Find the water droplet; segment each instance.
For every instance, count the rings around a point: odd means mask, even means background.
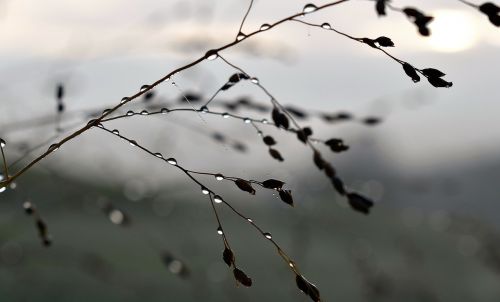
[[[224,176],[221,174],[216,174],[215,176],[216,180],[220,180],[219,181],[224,179]]]
[[[11,182],[9,186],[11,190],[12,189],[13,190],[17,188],[17,183],[15,182]]]
[[[217,229],[217,233],[220,235],[223,235],[223,232],[222,227],[219,226]]]
[[[229,114],[227,113],[223,113],[222,116],[224,118],[229,118]]]
[[[201,112],[205,113],[209,112],[209,110],[207,106],[202,106],[200,109]]]
[[[259,84],[259,79],[255,77],[253,77],[252,79],[251,77],[251,82],[255,84]]]
[[[2,139],[0,139],[0,145],[2,148],[6,146],[6,142]]]
[[[249,118],[244,118],[244,123],[248,124],[252,122],[251,121]]]
[[[121,99],[120,104],[122,104],[126,103],[129,99],[128,97],[124,97],[123,99],[122,97],[122,101]]]
[[[223,200],[219,195],[215,195],[214,198],[214,202],[217,203],[222,203],[223,201]]]
[[[130,140],[129,142],[131,146],[137,146],[137,142],[134,140]]]
[[[148,85],[142,85],[140,89],[140,92],[143,92],[149,89],[151,87]]]
[[[163,155],[160,153],[155,153],[154,155],[159,158],[163,158]]]
[[[120,135],[119,130],[115,129],[111,131],[113,132],[112,133],[116,135],[119,135],[119,133]]]
[[[268,124],[269,123],[267,119],[263,119],[260,121],[264,124]]]
[[[259,130],[257,133],[258,135],[262,137],[263,136],[263,132]]]
[[[205,55],[205,59],[210,60],[208,61],[215,60],[218,56],[218,54],[216,50],[209,50]]]
[[[170,111],[166,108],[162,108],[161,110],[161,114],[166,114]]]
[[[253,220],[251,218],[247,218],[247,221],[251,223],[253,223]]]
[[[262,31],[268,30],[271,26],[269,24],[265,23],[266,24],[262,24],[260,28],[261,32]]]
[[[211,192],[205,187],[202,187],[201,190],[202,194],[207,195]]]
[[[246,39],[246,35],[244,33],[240,32],[239,32],[236,38],[237,41],[240,41],[244,39],[245,37]]]
[[[314,12],[316,9],[317,11],[317,9],[316,5],[309,3],[310,4],[306,4],[303,9],[303,13],[307,14],[308,13]]]
[[[4,193],[2,192],[6,191],[7,188],[4,186],[5,187],[0,187],[0,193]]]
[[[111,211],[110,211],[109,215],[108,215],[111,222],[115,224],[122,224],[124,221],[125,217],[123,213],[120,210],[114,209]]]
[[[53,144],[49,146],[48,150],[49,152],[53,152],[59,149],[59,145],[57,144]]]
[[[103,123],[99,123],[98,122],[97,127],[102,128],[103,128],[105,127],[101,124]]]
[[[130,110],[131,111],[128,111],[126,115],[129,116],[131,116],[135,114],[134,111]]]
[[[149,114],[147,110],[142,110],[141,113],[141,115],[148,115]]]
[[[31,214],[33,211],[33,206],[31,202],[27,201],[23,203],[23,207],[26,212],[26,213]]]
[[[264,233],[264,235],[267,239],[271,240],[269,239],[272,239],[272,235],[269,233]]]
[[[326,23],[324,23],[320,26],[324,29],[329,29],[327,30],[331,29],[331,25],[330,24],[325,22]]]
[[[289,264],[290,267],[293,268],[295,266],[293,262],[290,261]]]
[[[177,165],[177,162],[175,158],[169,158],[168,157],[167,162],[172,165]]]

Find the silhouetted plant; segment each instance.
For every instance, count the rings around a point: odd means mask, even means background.
[[[227,182],[252,195],[256,195],[258,187],[278,192],[280,199],[290,206],[294,205],[292,190],[284,188],[285,182],[281,180],[269,179],[261,181],[245,179],[237,176],[229,176],[219,173],[191,170],[174,158],[152,150],[137,140],[124,135],[119,130],[106,128],[106,124],[112,121],[142,116],[169,115],[178,112],[188,112],[196,114],[203,120],[204,113],[243,121],[252,125],[268,150],[271,157],[279,161],[286,161],[279,149],[279,141],[272,136],[264,133],[264,127],[273,126],[296,136],[298,141],[308,147],[312,153],[311,160],[318,169],[323,172],[339,195],[344,196],[352,209],[363,214],[369,214],[374,204],[369,198],[345,186],[338,172],[326,158],[315,143],[322,143],[334,153],[346,152],[349,148],[341,138],[320,139],[313,136],[314,132],[312,128],[299,125],[298,121],[315,115],[328,123],[343,121],[357,121],[368,126],[374,126],[382,122],[379,117],[372,116],[357,118],[351,113],[313,113],[309,111],[282,105],[258,79],[223,56],[222,52],[254,36],[288,22],[296,22],[308,26],[330,31],[372,48],[383,53],[401,66],[406,75],[414,82],[419,82],[423,75],[433,87],[452,87],[452,82],[445,81],[443,72],[434,68],[419,68],[390,54],[388,49],[397,45],[389,37],[383,36],[372,38],[351,36],[337,29],[329,23],[315,24],[301,19],[309,14],[345,3],[350,0],[339,0],[318,6],[311,3],[304,6],[302,11],[272,23],[265,23],[257,30],[244,33],[243,26],[252,8],[253,0],[251,0],[239,28],[234,40],[224,45],[207,51],[200,57],[185,65],[175,69],[153,83],[142,85],[137,93],[123,98],[120,102],[111,108],[85,111],[85,117],[90,119],[84,126],[54,143],[52,141],[62,133],[59,122],[70,114],[65,111],[64,99],[65,89],[62,83],[56,85],[56,136],[49,139],[51,143],[48,149],[21,168],[13,171],[12,166],[20,162],[42,145],[36,145],[28,148],[20,159],[8,165],[5,155],[6,143],[2,138],[0,142],[4,172],[0,184],[0,193],[15,184],[15,180],[62,147],[66,143],[93,128],[97,128],[124,141],[165,164],[176,168],[198,187],[202,194],[207,196],[217,222],[216,232],[221,236],[223,246],[222,259],[231,269],[236,281],[243,286],[252,286],[253,281],[237,264],[237,257],[230,245],[219,214],[218,206],[222,205],[227,207],[236,215],[252,226],[263,238],[271,243],[294,275],[297,287],[313,301],[320,301],[320,290],[303,276],[295,262],[277,243],[271,234],[264,230],[230,203],[200,180],[201,177],[213,177],[218,180]],[[200,95],[188,92],[184,93],[172,78],[177,74],[197,65],[206,60],[219,60],[235,70],[213,95],[206,100]],[[434,18],[413,7],[398,8],[388,0],[375,0],[376,13],[380,16],[386,16],[388,10],[404,14],[415,25],[422,36],[428,36],[432,33],[427,26]],[[234,88],[242,81],[249,81],[266,94],[269,99],[269,105],[258,104],[248,99],[239,99],[235,101],[215,102],[215,98],[220,94]],[[188,107],[172,107],[176,104],[155,104],[155,87],[168,81],[182,93],[178,103],[190,105]],[[31,202],[25,202],[24,207],[25,211],[34,218],[43,245],[50,245],[51,241],[47,226]],[[102,209],[111,222],[118,225],[128,225],[131,220],[129,216],[111,204],[107,203],[102,205]],[[466,1],[458,0],[486,14],[493,25],[499,26],[499,7],[492,3],[476,5]],[[165,251],[161,256],[164,263],[171,271],[186,277],[189,273],[184,263]],[[269,120],[240,115],[234,112],[240,108],[250,111],[269,112]],[[130,110],[125,113],[119,111],[126,105],[139,100],[143,101],[143,108],[139,111]],[[229,140],[225,134],[216,132],[204,132],[218,142]],[[239,141],[231,140],[235,150],[244,151],[246,146]],[[48,122],[43,117],[37,121],[30,120],[28,126],[36,126]],[[222,106],[224,111],[211,110],[218,106]],[[16,124],[15,128],[27,125],[22,123]]]

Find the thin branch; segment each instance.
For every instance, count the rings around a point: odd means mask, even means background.
[[[245,21],[252,7],[254,0],[250,0],[250,3],[248,8],[242,20],[242,21],[238,30],[237,38],[238,40],[238,35],[239,37],[241,33],[242,35],[242,29]]]
[[[193,61],[185,65],[175,69],[151,84],[145,85],[136,93],[131,96],[122,98],[122,100],[115,106],[109,110],[105,111],[99,118],[90,121],[84,126],[70,135],[66,137],[56,144],[59,147],[63,145],[67,142],[77,137],[99,123],[109,115],[113,113],[124,105],[134,100],[150,91],[157,86],[164,82],[168,81],[173,75],[197,65],[206,59],[207,59],[209,54],[217,54],[255,35],[259,34],[262,31],[259,29],[247,35],[242,40],[235,40],[220,47],[209,51],[204,55]],[[24,167],[18,171],[7,180],[0,182],[0,185],[5,186],[29,170],[39,162],[51,154],[53,150],[48,150],[33,160]],[[284,18],[270,25],[266,30],[269,30],[283,23],[288,22],[295,18],[304,14],[303,11]],[[340,0],[325,4],[316,8],[315,12],[350,1],[348,0]]]

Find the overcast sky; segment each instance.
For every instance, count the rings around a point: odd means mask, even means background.
[[[392,54],[421,68],[434,67],[446,72],[446,79],[454,82],[452,89],[435,89],[425,81],[415,84],[405,75],[401,67],[380,52],[333,33],[295,23],[289,23],[255,37],[224,53],[230,59],[260,79],[283,103],[328,111],[346,110],[361,114],[376,114],[384,117],[386,122],[369,134],[364,128],[342,127],[333,132],[342,137],[342,132],[375,136],[393,163],[414,168],[471,160],[497,155],[499,150],[500,122],[498,118],[500,94],[498,87],[500,76],[500,33],[482,14],[456,1],[449,0],[415,1],[419,8],[436,17],[430,27],[434,34],[431,38],[420,37],[411,23],[402,14],[391,12],[384,18],[376,17],[373,2],[356,0],[306,17],[302,20],[320,23],[327,21],[341,31],[360,37],[389,36],[397,46],[389,50]],[[60,80],[68,86],[68,111],[116,103],[124,96],[134,93],[142,85],[159,78],[174,68],[198,57],[207,50],[233,40],[248,1],[236,0],[173,1],[159,0],[94,0],[78,1],[56,0],[0,0],[0,125],[53,112],[53,86]],[[233,71],[218,61],[204,63],[178,76],[177,82],[182,89],[210,94],[221,85]],[[247,32],[301,10],[306,1],[260,1],[256,1],[243,30]],[[238,92],[263,97],[253,87],[244,87]],[[169,86],[160,91],[166,95],[176,95],[179,91]],[[393,1],[399,8],[408,5],[413,1]],[[192,123],[201,123],[195,116]],[[46,129],[48,137],[53,129]],[[317,1],[318,5],[327,1]]]

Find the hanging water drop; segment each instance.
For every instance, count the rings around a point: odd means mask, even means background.
[[[255,77],[253,77],[252,79],[251,77],[251,82],[255,84],[259,84],[259,79]]]
[[[253,220],[251,218],[247,218],[247,221],[251,223],[253,223]]]
[[[264,31],[269,29],[271,26],[269,24],[265,23],[266,24],[262,24],[260,28],[260,31]]]
[[[216,174],[215,176],[216,180],[218,180],[219,181],[224,179],[224,176],[221,174]]]
[[[59,145],[57,144],[53,144],[49,146],[48,150],[49,152],[53,152],[59,149]]]
[[[128,111],[126,115],[129,116],[131,116],[135,114],[134,111],[130,110],[131,111]]]
[[[0,193],[4,193],[2,192],[6,191],[6,187],[4,186],[5,187],[0,187]]]
[[[244,118],[244,123],[248,124],[252,122],[251,121],[249,118]]]
[[[237,41],[240,41],[244,39],[245,37],[246,39],[246,35],[244,33],[240,32],[239,32],[236,38]]]
[[[272,235],[271,234],[266,232],[265,234],[264,232],[264,235],[267,239],[271,240],[272,239]]]
[[[264,124],[268,124],[269,123],[267,119],[263,119],[260,121]]]
[[[206,59],[210,61],[215,60],[218,56],[218,54],[216,50],[209,50],[205,55],[205,59]]]
[[[110,109],[104,109],[102,113],[102,115],[104,115],[110,112],[112,110]]]
[[[327,30],[331,29],[331,28],[330,24],[325,22],[326,23],[324,23],[320,26],[324,29],[329,29]]]
[[[227,119],[228,117],[229,119],[229,115],[226,111],[226,113],[224,113],[223,112],[222,117]]]
[[[215,203],[222,203],[223,201],[223,200],[219,195],[215,195],[213,198]]]
[[[146,110],[142,110],[141,113],[141,115],[147,115],[150,113]]]
[[[217,229],[217,233],[220,235],[223,235],[223,232],[222,227],[219,226]]]
[[[121,224],[124,222],[125,218],[124,214],[119,210],[115,209],[113,209],[109,214],[108,216],[111,222],[114,224],[120,225]]]
[[[2,139],[0,139],[0,145],[2,148],[6,146],[6,142]]]
[[[166,114],[170,111],[166,108],[162,108],[161,110],[161,114]]]
[[[143,92],[149,89],[151,87],[148,85],[142,85],[140,89],[140,92]]]
[[[258,136],[262,137],[263,136],[263,132],[259,130],[258,133],[257,131]]]
[[[207,106],[202,106],[200,109],[201,112],[205,113],[209,112],[209,110]]]
[[[154,155],[159,158],[163,158],[163,155],[160,153],[155,153]]]
[[[131,146],[137,146],[137,142],[134,140],[130,140],[129,142]]]
[[[205,187],[202,187],[201,190],[202,194],[207,195],[211,192]]]
[[[34,210],[33,207],[32,203],[28,201],[27,201],[23,203],[23,207],[26,213],[28,214],[32,214]]]
[[[115,129],[111,131],[113,132],[112,133],[116,135],[119,135],[119,133],[120,135],[119,130]]]
[[[122,104],[126,103],[129,99],[128,97],[124,97],[123,99],[122,97],[122,101],[121,99],[120,104]]]
[[[168,157],[167,162],[172,165],[177,165],[177,162],[175,158],[169,158]]]
[[[303,9],[303,13],[305,14],[313,12],[318,9],[317,8],[316,5],[309,3],[310,4],[306,4]]]

